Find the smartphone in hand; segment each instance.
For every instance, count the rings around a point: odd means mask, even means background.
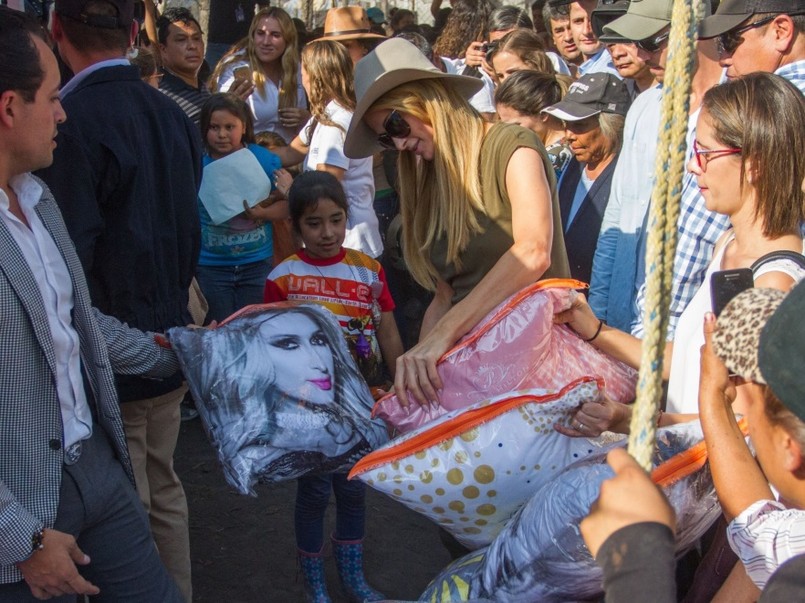
[[[710,284],[711,290],[712,311],[718,317],[724,308],[736,295],[745,290],[754,287],[753,273],[751,269],[747,268],[736,269],[714,272],[711,276]]]
[[[243,65],[234,69],[233,73],[235,81],[235,85],[245,81],[251,81],[252,75],[251,69],[248,65]]]

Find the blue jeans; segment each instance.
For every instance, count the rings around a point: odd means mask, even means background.
[[[294,519],[297,547],[304,552],[317,553],[323,548],[323,527],[326,510],[329,502],[331,489],[336,495],[336,520],[335,539],[340,540],[359,540],[363,538],[365,518],[365,484],[356,479],[351,481],[347,481],[347,473],[334,473],[326,475],[298,477]]]
[[[91,564],[77,566],[80,574],[100,588],[101,593],[91,599],[98,602],[139,603],[149,601],[171,603],[182,603],[183,599],[160,559],[151,533],[147,515],[133,485],[128,479],[103,430],[98,424],[94,424],[92,437],[84,441],[82,452],[77,464],[63,467],[57,514],[53,529],[75,536],[79,548],[91,557]],[[0,585],[0,601],[13,601],[19,603],[36,601],[25,581]],[[75,603],[76,594],[49,599],[53,602]]]
[[[196,278],[209,306],[207,317],[208,322],[214,320],[220,322],[238,310],[248,305],[262,303],[266,279],[271,269],[272,262],[270,258],[262,261],[233,266],[197,266]]]

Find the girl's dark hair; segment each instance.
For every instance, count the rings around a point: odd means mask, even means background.
[[[564,94],[560,83],[555,75],[528,70],[522,70],[514,73],[499,85],[495,92],[495,102],[513,109],[524,115],[539,116],[543,108],[560,102]]]
[[[320,199],[330,199],[348,215],[348,203],[342,186],[336,177],[327,172],[314,170],[306,172],[296,177],[288,193],[289,212],[293,227],[297,233],[301,232],[300,225],[302,217],[309,208],[315,208]]]
[[[396,32],[399,30],[399,24],[404,18],[413,17],[416,21],[416,15],[412,11],[405,9],[399,9],[390,17],[389,24],[392,30]]]
[[[200,119],[200,127],[203,141],[206,147],[206,135],[209,128],[212,114],[216,111],[223,110],[230,113],[242,121],[244,125],[244,132],[242,140],[243,145],[255,143],[254,126],[253,117],[249,106],[239,97],[231,93],[216,93],[211,95],[203,105],[201,110]]]

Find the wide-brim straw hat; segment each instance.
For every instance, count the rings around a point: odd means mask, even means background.
[[[353,158],[368,157],[381,148],[377,141],[377,135],[363,120],[364,114],[377,100],[396,87],[414,81],[430,79],[436,79],[468,99],[478,92],[483,86],[482,79],[466,76],[446,74],[434,66],[417,47],[405,40],[398,38],[393,38],[379,44],[376,48],[357,63],[355,69],[355,90],[357,103],[345,141],[344,150],[347,156]]]
[[[384,39],[385,36],[371,32],[371,24],[365,9],[359,6],[351,6],[347,7],[339,7],[330,9],[326,14],[324,26],[324,33],[320,39],[324,39],[338,41],[356,39]]]

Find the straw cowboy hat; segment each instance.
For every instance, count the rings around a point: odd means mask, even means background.
[[[384,36],[370,32],[371,24],[365,10],[359,6],[331,8],[326,14],[323,35],[320,39],[325,39],[338,41],[356,39],[385,38]]]
[[[347,156],[353,158],[368,157],[381,148],[377,141],[377,135],[363,120],[364,114],[377,100],[396,87],[409,82],[428,79],[438,79],[446,86],[454,89],[465,98],[470,98],[483,87],[483,82],[478,78],[444,73],[437,68],[411,43],[400,38],[393,38],[383,42],[356,64],[355,71],[355,90],[357,103],[345,141],[344,149]]]

